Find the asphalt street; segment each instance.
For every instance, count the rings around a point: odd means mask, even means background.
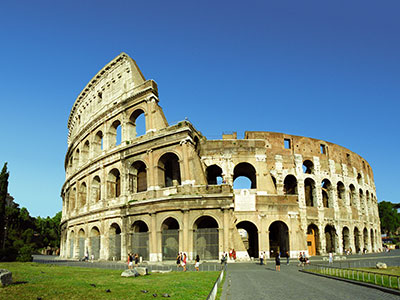
[[[236,300],[247,299],[256,300],[260,299],[283,300],[288,300],[292,299],[299,300],[338,300],[361,299],[366,300],[389,299],[400,299],[400,296],[393,295],[379,290],[336,280],[299,272],[299,268],[293,260],[290,265],[282,264],[280,272],[275,271],[275,266],[274,262],[270,261],[265,265],[261,265],[254,263],[232,263],[227,265],[227,273],[223,287],[223,294],[221,300]],[[390,258],[382,255],[381,257],[377,256],[371,257],[354,258],[353,262],[360,260],[384,260],[388,262]],[[397,256],[392,256],[393,265],[397,263],[400,258]]]

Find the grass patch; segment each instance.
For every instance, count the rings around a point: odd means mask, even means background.
[[[0,263],[0,268],[10,270],[13,274],[13,280],[14,284],[0,289],[0,299],[16,300],[33,299],[40,297],[44,300],[51,299],[152,299],[155,292],[160,298],[163,293],[168,293],[172,299],[205,299],[209,293],[220,272],[173,272],[162,274],[155,273],[150,275],[133,278],[127,278],[121,277],[122,270],[114,270],[58,266],[33,263],[14,263]],[[146,294],[140,290],[148,290]],[[107,289],[112,291],[107,293]]]
[[[311,269],[305,271],[325,275],[353,280],[381,286],[396,289],[400,289],[400,278],[396,276],[400,276],[400,267],[389,267],[386,269],[377,269],[372,267],[364,268],[355,268],[345,269],[333,268],[323,267],[325,268]]]

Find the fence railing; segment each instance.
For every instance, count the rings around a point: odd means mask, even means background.
[[[351,280],[359,281],[384,287],[400,290],[400,276],[396,275],[388,274],[381,273],[358,269],[352,268],[345,268],[329,265],[309,264],[305,270],[306,272],[312,272],[335,277],[343,278]]]

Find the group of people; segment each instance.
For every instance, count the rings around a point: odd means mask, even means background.
[[[139,255],[137,253],[133,254],[134,253],[128,253],[128,260],[127,258],[128,265],[128,269],[133,269],[133,265],[138,266],[139,260]]]
[[[183,252],[179,252],[177,256],[176,265],[177,263],[177,269],[178,271],[181,266],[183,269],[183,271],[187,271],[187,254]],[[196,271],[199,271],[200,259],[199,255],[196,255],[195,261],[195,265],[194,266]]]
[[[300,252],[299,255],[299,259],[298,257],[299,262],[299,266],[303,266],[307,264],[309,264],[309,259],[306,255],[306,252]]]

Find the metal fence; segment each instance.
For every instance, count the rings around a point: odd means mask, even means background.
[[[116,261],[121,260],[121,235],[119,234],[111,234],[109,237],[109,251],[110,259]]]
[[[175,260],[179,251],[179,230],[177,229],[170,229],[168,230],[163,230],[162,233],[162,254],[163,260]]]
[[[218,259],[219,235],[217,228],[199,228],[194,233],[194,256],[199,255],[201,259]]]
[[[310,272],[336,277],[343,278],[351,280],[359,281],[367,283],[395,289],[400,289],[400,276],[396,275],[379,273],[367,270],[357,269],[363,267],[359,266],[354,266],[353,268],[349,268],[330,265],[311,264],[307,265],[305,271]],[[355,262],[356,264],[360,262]]]
[[[147,232],[139,232],[135,233],[131,233],[131,251],[132,253],[136,253],[140,256],[141,256],[143,260],[149,260],[149,233]]]
[[[91,247],[90,256],[93,256],[94,259],[99,259],[100,255],[100,236],[92,236],[91,238],[90,236]]]

